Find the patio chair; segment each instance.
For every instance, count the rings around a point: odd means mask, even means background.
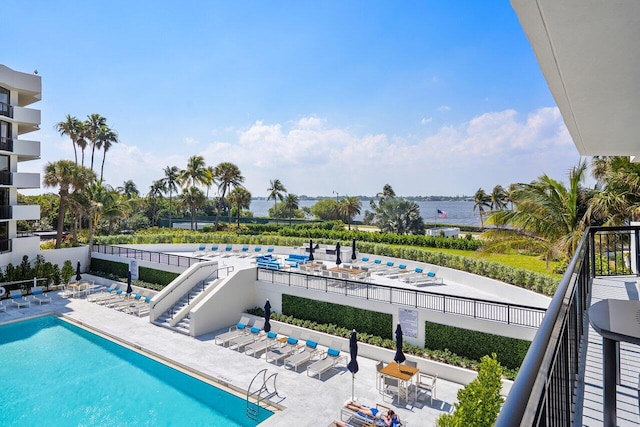
[[[273,346],[277,344],[277,338],[278,334],[274,327],[272,327],[272,330],[268,332],[264,338],[249,344],[245,348],[245,354],[251,356],[256,357],[263,351],[267,351]]]
[[[383,396],[387,395],[392,397],[392,401],[397,398],[399,403],[400,396],[401,398],[402,391],[399,379],[386,376],[384,376],[383,381]]]
[[[310,361],[312,357],[318,353],[317,346],[317,339],[307,339],[305,345],[301,351],[293,354],[285,359],[284,363],[284,367],[291,366],[297,373],[297,368],[302,365]]]
[[[261,335],[263,331],[264,323],[264,319],[257,319],[254,324],[249,330],[249,333],[244,334],[233,338],[229,341],[228,346],[230,348],[240,351],[246,346],[258,340]]]
[[[335,340],[324,354],[324,357],[311,364],[307,369],[307,375],[310,376],[318,375],[318,378],[321,379],[321,375],[329,370],[334,369],[336,365],[340,360],[344,360],[344,356],[340,355],[341,344]]]
[[[150,314],[150,308],[151,296],[144,296],[138,301],[134,304],[123,308],[122,311],[128,314],[136,315],[139,317]]]
[[[120,289],[121,284],[119,283],[112,283],[112,285],[110,286],[102,292],[90,295],[86,299],[91,302],[95,302],[98,300],[112,297],[115,292]]]
[[[298,339],[296,334],[292,333],[285,340],[283,345],[274,347],[267,352],[265,356],[267,362],[273,361],[277,365],[296,350],[298,347]]]
[[[21,290],[11,290],[10,292],[10,296],[12,303],[13,304],[18,306],[18,309],[24,307],[24,306],[29,307],[30,307],[30,301],[29,301],[25,298],[24,297]]]
[[[45,293],[43,291],[41,287],[37,286],[32,288],[32,299],[42,305],[42,303],[50,303],[52,302],[52,298]]]
[[[433,399],[436,395],[437,374],[432,376],[425,373],[419,372],[418,375],[418,379],[416,385],[419,396],[428,393],[430,401],[430,404],[432,404]]]
[[[229,331],[218,335],[214,338],[214,343],[225,346],[229,343],[230,340],[245,333],[250,322],[250,317],[242,316],[237,324],[229,328]]]

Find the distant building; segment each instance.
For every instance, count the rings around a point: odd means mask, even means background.
[[[426,230],[425,234],[429,236],[433,236],[438,237],[438,236],[458,238],[460,232],[460,228],[456,227],[437,227],[435,228],[430,228]]]
[[[41,119],[41,111],[26,107],[41,100],[41,77],[35,74],[29,74],[15,71],[0,64],[0,268],[10,262],[17,265],[25,254],[32,260],[39,252],[39,236],[18,234],[17,220],[40,220],[40,207],[36,205],[28,205],[18,204],[16,192],[20,189],[40,189],[40,173],[18,173],[18,165],[22,162],[40,159],[40,142],[27,139],[24,135],[39,130]]]

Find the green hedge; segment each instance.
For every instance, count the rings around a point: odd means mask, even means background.
[[[284,315],[294,316],[294,318],[306,320],[319,323],[334,324],[349,329],[355,329],[359,332],[379,336],[383,338],[392,338],[393,319],[391,314],[379,313],[358,308],[282,294],[282,310]]]
[[[425,322],[425,347],[435,350],[443,350],[447,349],[458,355],[472,359],[480,359],[487,354],[496,353],[499,363],[508,368],[516,369],[521,366],[530,345],[530,341],[500,336],[431,322]]]
[[[90,267],[91,271],[107,273],[119,278],[126,278],[129,270],[129,264],[120,262],[92,258]],[[139,279],[142,281],[154,284],[160,285],[163,287],[167,285],[176,278],[180,274],[171,272],[144,267],[140,266],[139,269]]]

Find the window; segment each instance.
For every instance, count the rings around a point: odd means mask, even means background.
[[[12,142],[11,123],[0,120],[0,150],[9,151],[13,151]]]
[[[7,222],[0,222],[0,252],[7,252],[11,250],[10,242],[8,234],[9,227]]]
[[[10,91],[2,87],[0,87],[0,115],[9,116],[10,116]]]
[[[6,155],[0,155],[0,172],[6,172],[10,171],[10,157]]]

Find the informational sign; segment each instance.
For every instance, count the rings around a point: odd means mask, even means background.
[[[130,260],[130,268],[132,279],[133,280],[138,280],[139,278],[139,272],[137,260]]]
[[[403,336],[414,338],[418,338],[418,311],[414,310],[404,309],[399,309],[399,322],[402,328]]]

